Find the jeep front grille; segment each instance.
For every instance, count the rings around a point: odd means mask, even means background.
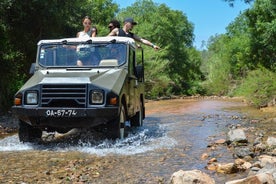
[[[42,93],[41,94],[41,106],[44,107],[77,107],[82,108],[86,106],[86,100],[87,88],[85,84],[70,84],[64,85],[62,84],[58,85],[54,85],[50,84],[52,85],[42,85],[41,88]]]

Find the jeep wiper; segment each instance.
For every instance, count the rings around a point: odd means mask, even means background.
[[[116,39],[113,39],[109,42],[113,43],[116,43]]]
[[[92,40],[90,39],[85,42],[88,44],[92,44]]]
[[[63,40],[62,43],[62,44],[66,45],[68,43],[67,40]]]
[[[67,71],[73,71],[84,70],[88,70],[86,71],[91,70],[92,70],[92,68],[84,67],[75,67],[73,68],[66,68]]]

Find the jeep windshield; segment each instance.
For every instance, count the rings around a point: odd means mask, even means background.
[[[42,66],[47,67],[111,67],[123,65],[126,61],[126,57],[127,49],[126,45],[122,43],[65,43],[67,44],[59,43],[46,43],[39,46],[38,59],[38,63]]]

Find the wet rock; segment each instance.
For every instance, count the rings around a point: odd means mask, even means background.
[[[259,155],[264,152],[265,152],[265,151],[267,147],[265,144],[261,143],[258,144],[253,147],[255,155]]]
[[[237,147],[234,149],[234,154],[232,155],[236,158],[243,158],[247,156],[255,157],[254,156],[254,152],[251,151],[249,147]]]
[[[272,156],[276,156],[276,148],[272,150],[271,153]]]
[[[208,170],[215,171],[219,173],[228,174],[237,173],[243,171],[245,171],[252,167],[252,164],[242,159],[236,159],[234,163],[216,163],[212,162],[208,163],[208,166],[206,167]]]
[[[226,142],[226,140],[224,139],[220,139],[216,141],[215,140],[215,144],[225,144]]]
[[[243,159],[247,161],[248,162],[250,162],[254,159],[249,155],[248,155],[243,158]]]
[[[257,137],[254,141],[253,145],[256,145],[261,143],[262,141],[262,137]]]
[[[196,170],[186,171],[181,170],[176,172],[171,176],[170,183],[171,184],[193,184],[197,183],[204,184],[215,184],[215,183],[214,179],[210,177],[210,176],[203,172],[199,170]]]
[[[251,163],[246,161],[247,160],[241,159],[236,159],[234,163],[236,167],[237,167],[239,171],[243,171],[247,170],[252,167],[252,164]]]
[[[255,176],[250,176],[244,179],[241,179],[227,182],[224,184],[252,184],[250,183],[259,184],[274,184],[273,178],[272,174],[268,173],[260,173],[262,174],[253,175]]]
[[[210,164],[218,161],[217,160],[216,158],[212,158],[208,161],[208,164]]]
[[[252,167],[256,167],[261,168],[261,162],[260,161],[256,161],[256,162],[252,164]]]
[[[228,163],[224,164],[217,164],[217,167],[216,172],[221,173],[228,174],[237,173],[238,171],[238,169],[234,163]]]
[[[274,137],[268,137],[267,141],[266,142],[269,147],[276,147],[276,138]]]
[[[276,157],[265,155],[261,155],[259,158],[261,167],[264,167],[268,165],[276,166]]]
[[[203,153],[201,156],[201,160],[205,160],[210,156],[206,153]]]
[[[233,162],[237,165],[241,165],[245,163],[246,161],[242,159],[237,159]]]
[[[244,131],[243,130],[239,128],[240,129],[231,129],[227,134],[227,142],[228,144],[235,143],[247,143],[248,141]]]
[[[252,165],[251,171],[249,172],[249,176],[257,175],[262,174],[271,174],[275,183],[276,183],[276,158],[272,156],[266,155],[261,155],[258,159],[260,160],[256,162]]]
[[[209,164],[206,166],[206,170],[207,169],[211,171],[216,171],[218,167],[217,164],[213,163]]]

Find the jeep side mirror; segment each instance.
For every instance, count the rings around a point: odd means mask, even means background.
[[[32,62],[30,69],[29,70],[29,74],[33,75],[35,71],[35,65],[37,64],[33,63]]]

